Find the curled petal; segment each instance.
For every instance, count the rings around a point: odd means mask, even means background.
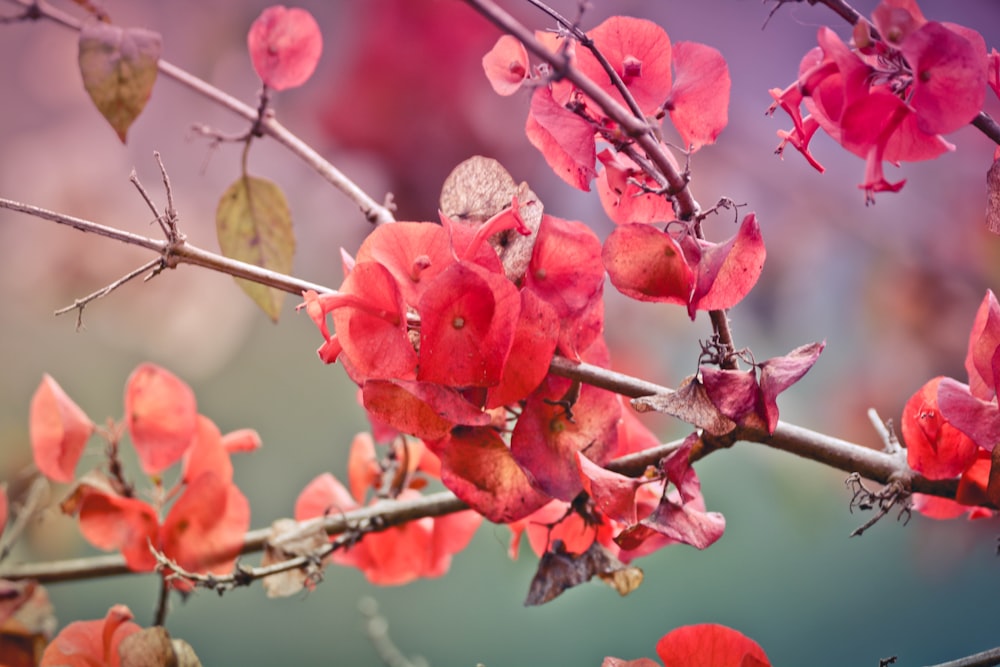
[[[523,44],[517,39],[510,35],[502,35],[492,49],[483,58],[483,66],[490,84],[499,95],[508,96],[517,91],[528,75],[528,54]]]
[[[29,425],[30,438],[35,462],[41,472],[54,481],[69,482],[73,480],[76,466],[85,446],[95,427],[80,407],[68,397],[56,381],[46,374],[32,397],[30,408]]]

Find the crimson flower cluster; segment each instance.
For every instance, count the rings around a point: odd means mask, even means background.
[[[794,129],[780,132],[779,154],[788,143],[800,151],[817,170],[824,170],[808,149],[815,132],[820,128],[849,151],[866,160],[865,180],[861,185],[869,202],[877,191],[899,191],[906,181],[889,182],[883,173],[883,162],[924,161],[956,148],[942,137],[973,121],[983,106],[987,82],[1000,95],[997,51],[987,54],[984,38],[976,31],[964,26],[927,20],[914,0],[883,0],[872,14],[871,21],[862,20],[855,26],[852,47],[827,27],[819,28],[818,45],[801,60],[797,82],[783,90],[771,89],[775,102],[770,109],[772,113],[779,107],[790,115]],[[808,113],[804,117],[799,106],[804,106]]]

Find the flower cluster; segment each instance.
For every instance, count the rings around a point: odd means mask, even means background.
[[[873,13],[871,22],[861,20],[855,28],[851,47],[826,26],[818,30],[818,45],[801,60],[797,82],[783,90],[771,89],[775,101],[770,111],[782,108],[793,120],[793,130],[778,132],[782,140],[778,152],[791,143],[818,171],[824,169],[809,151],[809,142],[820,127],[847,150],[866,160],[865,180],[861,186],[869,202],[880,191],[898,191],[906,181],[889,182],[883,173],[883,162],[920,161],[932,159],[955,148],[941,136],[954,131],[973,120],[982,108],[990,69],[995,69],[996,51],[988,57],[984,40],[978,32],[963,26],[926,20],[915,0],[883,0]],[[997,89],[995,73],[988,79]],[[803,116],[799,106],[805,106],[808,114]]]
[[[225,573],[232,569],[250,522],[249,503],[234,482],[230,454],[259,448],[260,439],[253,430],[242,430],[223,435],[211,420],[198,413],[194,393],[183,381],[160,367],[147,363],[138,366],[126,382],[124,427],[116,425],[100,430],[49,375],[44,377],[31,402],[30,433],[35,462],[41,472],[54,481],[70,482],[90,435],[98,431],[108,443],[109,456],[104,469],[95,469],[78,478],[61,506],[65,513],[78,516],[82,535],[97,548],[121,551],[130,570],[151,571],[159,566],[150,546],[187,571]],[[125,476],[117,455],[119,435],[126,428],[142,468],[153,484],[152,502],[139,498]],[[180,463],[180,477],[172,489],[163,488],[162,473]],[[171,580],[174,586],[185,590],[190,585],[180,579]],[[174,499],[164,517],[160,518],[168,499]]]

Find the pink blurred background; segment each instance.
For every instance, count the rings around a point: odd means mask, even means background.
[[[959,149],[935,161],[889,169],[889,180],[908,179],[904,190],[866,207],[860,189],[864,163],[821,137],[814,151],[828,172],[819,175],[791,150],[782,162],[772,153],[788,119],[766,117],[770,88],[789,85],[819,26],[828,24],[846,37],[848,28],[822,7],[788,3],[762,28],[771,5],[747,0],[592,0],[582,23],[590,28],[612,13],[649,17],[664,26],[673,40],[702,41],[719,49],[728,60],[733,82],[729,128],[692,160],[693,191],[704,207],[726,195],[757,213],[769,250],[758,289],[731,313],[737,341],[761,360],[817,339],[828,347],[809,376],[780,400],[784,419],[875,446],[878,440],[864,413],[870,407],[895,420],[908,396],[934,374],[964,378],[962,363],[973,314],[986,289],[997,286],[1000,240],[984,230],[985,176],[995,147],[972,127],[948,137]],[[400,634],[393,637],[439,663],[555,661],[596,664],[604,654],[651,655],[656,638],[675,624],[728,619],[759,641],[778,664],[866,664],[916,645],[921,660],[942,660],[991,646],[988,628],[975,625],[999,610],[977,597],[995,584],[990,527],[916,519],[904,530],[890,523],[850,543],[844,536],[864,518],[848,516],[841,475],[747,445],[705,461],[702,475],[710,508],[729,510],[730,536],[707,553],[658,554],[636,599],[618,601],[602,590],[574,591],[546,610],[519,610],[533,560],[504,561],[505,528],[487,528],[444,580],[376,594]],[[0,210],[0,453],[0,479],[13,480],[30,460],[26,426],[27,402],[43,371],[52,374],[95,420],[121,414],[121,389],[130,368],[147,359],[172,369],[195,386],[203,410],[226,430],[246,426],[260,430],[265,449],[238,461],[237,480],[250,496],[257,527],[289,513],[297,491],[320,469],[341,474],[348,442],[365,424],[341,369],[321,366],[314,353],[320,337],[288,298],[281,323],[274,327],[227,277],[184,266],[144,284],[135,282],[86,308],[83,331],[75,332],[73,315],[51,314],[148,260],[149,253]],[[277,117],[379,200],[392,192],[400,219],[435,220],[439,186],[454,165],[473,154],[493,155],[538,193],[549,213],[588,222],[603,238],[611,227],[594,193],[580,194],[555,177],[523,136],[528,94],[502,99],[491,91],[478,63],[499,32],[457,0],[301,1],[321,22],[325,45],[319,68],[309,84],[276,96]],[[45,21],[0,26],[0,195],[154,237],[159,231],[127,178],[133,168],[159,205],[165,201],[152,153],[159,150],[170,174],[183,231],[195,245],[217,249],[213,221],[217,199],[238,173],[239,147],[212,147],[189,128],[203,122],[230,133],[246,129],[246,123],[163,76],[124,147],[86,98],[76,67],[74,34]],[[372,593],[354,574],[337,571],[305,602],[264,602],[258,591],[237,591],[221,601],[203,594],[176,611],[169,628],[192,641],[207,664],[266,664],[296,654],[303,665],[331,654],[323,618],[336,620],[338,645],[355,663],[374,659],[352,608],[357,595]],[[116,24],[146,26],[164,34],[164,58],[253,105],[259,85],[246,55],[245,30],[267,2],[252,0],[104,2]],[[298,240],[295,275],[333,287],[341,280],[339,248],[355,249],[370,228],[350,202],[273,141],[261,140],[251,150],[250,172],[281,184],[291,203]],[[608,287],[607,334],[618,368],[672,386],[696,369],[698,342],[711,330],[703,314],[692,324],[680,308],[627,302]],[[130,599],[141,619],[154,600],[151,580],[121,579],[113,597],[96,583],[52,588],[62,618],[100,616],[118,598]],[[925,15],[980,29],[989,47],[1000,46],[1000,6],[995,0],[923,1]],[[72,522],[51,514],[20,557],[50,559],[91,552],[76,539]],[[892,625],[856,609],[881,604],[886,595],[899,607]],[[552,23],[520,2],[503,3],[536,29]],[[732,234],[731,218],[724,213],[706,227],[715,240]],[[664,419],[652,422],[666,440],[684,433],[683,427]],[[904,613],[927,606],[927,631]],[[565,15],[576,14],[576,1],[552,2]],[[971,608],[965,616],[941,612],[951,605]],[[11,16],[18,5],[6,1],[0,11]],[[206,622],[216,629],[195,643]],[[466,637],[458,641],[450,612]],[[986,110],[1000,111],[991,92]],[[875,2],[856,3],[867,14]]]

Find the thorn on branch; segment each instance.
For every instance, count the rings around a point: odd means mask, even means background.
[[[852,496],[849,506],[849,510],[852,514],[855,508],[864,511],[875,510],[874,516],[850,533],[850,537],[859,536],[876,523],[895,507],[900,506],[896,521],[902,521],[903,525],[907,524],[911,516],[912,510],[910,500],[910,492],[902,481],[895,479],[878,491],[870,490],[865,486],[859,473],[855,472],[850,474],[844,484],[851,490]]]
[[[902,452],[902,447],[894,430],[892,419],[882,420],[874,408],[870,408],[867,413],[869,419],[878,433],[883,442],[883,448],[886,453],[891,454],[898,454]]]

